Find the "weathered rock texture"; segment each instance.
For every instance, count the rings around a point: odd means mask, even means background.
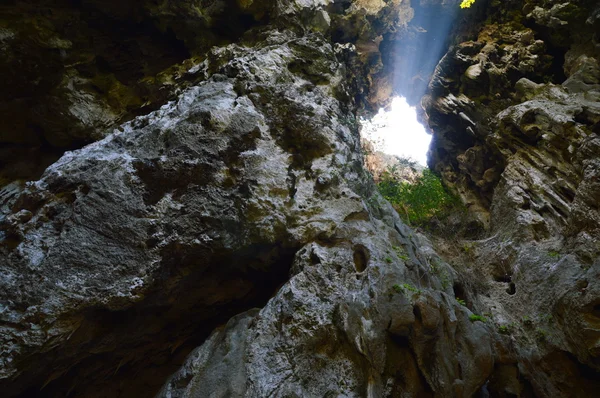
[[[356,119],[356,107],[386,101],[379,78],[377,37],[401,23],[396,3],[371,2],[337,5],[321,3],[279,2],[266,5],[239,4],[246,12],[279,21],[247,31],[240,43],[213,48],[188,66],[189,86],[161,109],[122,125],[101,141],[67,154],[47,169],[39,181],[28,183],[20,193],[15,183],[5,186],[2,251],[2,389],[7,395],[148,396],[157,390],[185,354],[218,324],[245,309],[264,304],[279,284],[285,283],[252,322],[240,321],[227,338],[240,346],[230,367],[214,358],[200,378],[207,378],[199,397],[214,394],[281,395],[323,395],[337,391],[354,396],[400,391],[471,394],[482,385],[494,362],[483,323],[469,323],[466,310],[453,300],[450,270],[443,282],[428,273],[428,260],[389,206],[375,192],[369,176],[363,169]],[[324,35],[328,30],[351,35],[356,44],[334,44]],[[179,389],[196,389],[196,381],[187,385],[178,378]],[[221,381],[217,372],[224,372],[232,382]]]
[[[371,174],[375,183],[380,182],[387,173],[392,176],[397,180],[412,183],[416,181],[421,174],[424,167],[410,159],[405,159],[376,150],[373,143],[361,137],[361,144],[364,156],[364,166]]]
[[[395,45],[415,46],[424,27],[411,19],[430,7],[450,14],[458,1],[424,1],[413,7],[407,1],[331,0],[199,1],[15,2],[2,6],[0,70],[11,76],[1,101],[15,128],[1,131],[1,142],[23,148],[3,159],[0,219],[0,387],[5,396],[159,397],[482,396],[588,396],[598,389],[598,221],[597,55],[594,51],[598,12],[590,14],[591,4],[526,6],[534,27],[485,24],[479,41],[460,45],[445,56],[435,72],[425,104],[436,139],[431,163],[470,203],[490,235],[457,251],[450,238],[433,242],[451,261],[465,260],[452,266],[438,255],[428,238],[407,228],[378,193],[363,165],[357,115],[385,104],[394,90]],[[573,50],[565,56],[567,81],[538,85],[532,81],[550,70],[557,79],[555,55],[545,53],[547,48]],[[494,93],[486,105],[473,106],[469,91],[487,87],[478,78],[493,80]],[[510,4],[491,7],[490,16],[516,18]],[[501,40],[508,57],[485,63]],[[433,61],[422,60],[418,69],[425,77]],[[565,8],[573,17],[568,28],[561,24]],[[13,172],[21,164],[34,165],[21,174]],[[473,18],[487,10],[480,1]],[[423,89],[417,78],[411,92]],[[30,151],[43,155],[35,164]],[[485,323],[472,315],[487,313]],[[62,153],[38,178],[40,171]]]
[[[486,239],[453,245],[440,240],[439,248],[455,259],[456,269],[464,276],[472,307],[489,314],[499,331],[506,336],[499,342],[505,349],[499,357],[489,385],[503,386],[504,394],[533,394],[537,396],[594,396],[599,386],[600,356],[600,239],[600,175],[599,160],[600,83],[599,10],[597,2],[526,1],[493,3],[488,11],[489,18],[475,40],[462,42],[451,49],[440,62],[429,86],[429,93],[423,100],[424,118],[434,133],[434,141],[430,150],[430,166],[440,172],[447,185],[454,187],[487,230]]]

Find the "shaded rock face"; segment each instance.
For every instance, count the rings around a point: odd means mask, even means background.
[[[177,397],[352,396],[356,397],[591,396],[598,388],[598,249],[597,178],[598,68],[595,44],[598,12],[588,5],[529,4],[522,12],[537,25],[515,25],[511,2],[489,8],[498,24],[485,23],[478,40],[458,45],[439,62],[423,103],[435,136],[431,162],[449,185],[457,189],[489,230],[487,238],[462,247],[449,237],[433,240],[406,227],[376,189],[363,164],[357,115],[385,104],[395,89],[418,93],[423,82],[402,88],[394,87],[395,44],[415,46],[423,24],[417,17],[425,9],[450,10],[458,2],[353,1],[301,0],[241,1],[11,3],[2,6],[0,50],[11,56],[0,60],[0,69],[13,76],[22,64],[23,74],[7,81],[2,101],[16,130],[1,132],[2,142],[23,150],[4,152],[0,198],[0,384],[4,396]],[[564,72],[557,72],[555,51],[567,49]],[[479,5],[468,18],[477,19],[486,9]],[[428,74],[430,58],[415,70]],[[474,107],[471,90],[486,104]],[[57,108],[43,113],[32,110],[50,106]],[[539,76],[553,75],[544,85]],[[30,167],[19,175],[19,164]]]
[[[349,4],[326,1],[289,3],[274,1],[259,2],[228,0],[211,1],[195,0],[182,3],[126,0],[122,1],[69,0],[11,1],[0,4],[0,72],[4,76],[0,85],[0,114],[5,122],[0,132],[0,186],[16,180],[34,180],[66,150],[76,149],[102,138],[119,124],[158,108],[168,100],[172,100],[184,89],[197,83],[199,76],[188,72],[204,60],[210,48],[244,40],[244,34],[254,27],[268,25],[293,26],[300,30],[307,26],[318,31],[331,31],[337,41],[358,43],[361,47],[364,78],[377,74],[377,79],[361,83],[361,87],[372,85],[387,85],[377,90],[366,90],[363,95],[373,107],[388,97],[378,92],[387,93],[390,83],[383,73],[377,46],[360,44],[381,41],[382,36],[399,18],[392,10],[403,2],[396,1],[388,7],[384,2],[359,2],[348,10]],[[369,19],[378,18],[377,27]],[[322,7],[332,11],[331,17]],[[321,7],[321,12],[315,12],[315,7]]]
[[[430,152],[430,166],[439,172],[447,185],[454,187],[487,230],[486,239],[466,242],[460,251],[444,240],[437,241],[439,251],[454,263],[471,293],[469,306],[490,314],[503,337],[498,343],[505,351],[499,355],[489,387],[502,385],[504,394],[533,394],[537,396],[593,396],[598,387],[600,322],[598,315],[600,269],[598,172],[600,103],[600,82],[597,4],[593,2],[526,2],[491,3],[488,18],[476,40],[465,41],[451,48],[438,65],[423,102],[423,118],[435,134]]]
[[[163,70],[190,57],[189,48],[176,35],[170,26],[158,26],[157,13],[142,2],[114,1],[105,2],[89,1],[76,2],[62,1],[9,2],[0,5],[0,70],[2,74],[0,110],[5,123],[0,132],[0,141],[3,147],[0,159],[3,165],[1,179],[3,184],[15,179],[36,179],[48,164],[55,160],[67,149],[77,148],[103,137],[108,128],[137,114],[142,114],[164,101],[169,94],[167,80],[178,71],[157,75]]]
[[[493,366],[491,343],[483,323],[470,323],[467,310],[454,301],[452,270],[432,252],[425,238],[408,231],[388,204],[376,193],[372,181],[363,168],[356,111],[385,100],[373,74],[382,67],[365,61],[379,56],[377,47],[365,47],[366,39],[398,24],[397,2],[356,2],[346,8],[324,2],[275,2],[263,5],[241,2],[237,5],[258,19],[278,17],[280,22],[251,29],[239,43],[214,47],[191,63],[176,100],[118,127],[100,141],[64,155],[32,183],[7,185],[2,189],[0,383],[5,396],[153,396],[182,363],[184,356],[216,327],[234,315],[257,306],[264,307],[236,316],[196,351],[164,386],[161,394],[207,396],[308,396],[341,393],[346,395],[455,394],[470,396],[484,383]],[[365,34],[353,38],[360,43],[333,43],[326,34],[330,30],[339,33],[349,20]]]

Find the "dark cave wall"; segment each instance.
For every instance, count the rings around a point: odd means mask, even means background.
[[[480,301],[500,331],[514,341],[510,352],[497,358],[497,369],[491,379],[507,393],[540,396],[592,396],[598,379],[598,318],[594,310],[598,297],[598,280],[600,269],[598,194],[598,122],[600,118],[600,69],[598,3],[593,1],[571,2],[546,1],[491,2],[486,10],[487,15],[476,36],[469,36],[449,49],[438,65],[422,102],[422,119],[434,134],[428,164],[441,175],[446,185],[458,193],[480,225],[480,237],[464,243],[470,250],[454,250],[448,242],[440,241],[437,249],[448,259],[453,256],[456,268],[470,287],[468,296]],[[506,366],[512,367],[510,376]]]
[[[4,2],[0,9],[0,70],[6,75],[0,101],[8,128],[0,129],[0,387],[7,396],[248,396],[478,396],[591,396],[598,387],[598,188],[598,9],[594,2],[477,2],[472,10],[454,11],[458,2],[350,1],[239,1],[168,2],[60,1]],[[422,116],[434,134],[429,165],[461,196],[480,225],[479,238],[464,242],[451,235],[438,240],[408,228],[378,192],[363,166],[357,116],[371,114],[398,92],[417,103],[427,82]],[[438,51],[432,47],[438,14],[458,16]],[[426,58],[414,55],[425,47],[430,51]]]

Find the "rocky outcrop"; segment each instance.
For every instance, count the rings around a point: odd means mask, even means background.
[[[357,83],[352,90],[353,94],[367,109],[376,110],[388,101],[398,81],[396,63],[414,59],[411,50],[397,52],[398,48],[416,48],[414,42],[430,43],[436,39],[425,29],[437,19],[418,17],[426,14],[417,10],[417,22],[409,24],[416,12],[407,1],[312,1],[296,2],[224,0],[215,1],[195,0],[184,3],[124,0],[94,1],[45,0],[32,2],[7,1],[0,5],[0,71],[2,75],[0,109],[6,127],[0,130],[0,187],[14,181],[37,180],[45,168],[55,161],[67,150],[73,150],[102,138],[116,126],[135,117],[157,109],[169,100],[174,100],[181,91],[198,83],[203,76],[194,72],[194,68],[205,60],[211,47],[253,40],[254,29],[261,27],[292,27],[299,31],[307,28],[323,33],[328,40],[353,45],[358,54],[353,61]],[[433,68],[433,57],[410,63],[416,68],[406,80],[418,74],[419,88]],[[438,5],[434,2],[427,4],[427,15],[440,12],[448,13],[452,4]]]
[[[454,27],[457,36],[479,27],[473,21],[487,11],[498,23],[485,22],[477,40],[457,45],[438,63],[423,104],[435,137],[430,161],[448,185],[459,192],[486,229],[484,240],[456,241],[450,234],[431,239],[408,228],[378,192],[363,164],[357,117],[386,103],[395,89],[410,91],[414,101],[434,62],[420,59],[413,86],[397,88],[393,68],[406,57],[397,48],[417,48],[428,26],[418,18],[437,9],[449,14],[458,1],[338,1],[314,0],[175,2],[131,1],[10,3],[2,6],[0,70],[9,75],[1,102],[16,129],[0,133],[1,141],[23,150],[4,153],[0,197],[0,384],[5,396],[163,397],[364,396],[591,396],[598,387],[598,179],[598,57],[595,49],[598,12],[590,4],[490,4],[478,0],[469,28]],[[34,161],[31,150],[44,158]]]
[[[416,182],[424,167],[414,161],[393,155],[389,155],[383,152],[375,150],[375,145],[362,137],[361,142],[364,155],[364,165],[366,169],[373,177],[375,183],[379,183],[387,173],[392,176],[397,180],[412,183]]]
[[[434,133],[430,163],[441,175],[448,186],[454,187],[488,231],[485,239],[464,242],[461,251],[441,239],[437,248],[459,264],[456,268],[470,287],[472,305],[489,314],[504,337],[503,344],[507,351],[499,358],[495,374],[507,393],[517,394],[529,391],[537,396],[592,396],[598,387],[600,322],[597,312],[600,265],[598,194],[598,123],[600,119],[600,82],[597,5],[592,2],[528,2],[524,4],[491,5],[488,21],[476,40],[461,42],[447,53],[438,66],[423,102],[424,118]]]
[[[5,395],[148,396],[156,392],[193,346],[199,344],[211,330],[236,314],[261,305],[232,319],[189,357],[183,368],[172,377],[161,394],[230,395],[324,395],[336,392],[348,395],[424,393],[471,395],[484,383],[494,364],[486,324],[469,321],[469,311],[454,300],[452,270],[400,222],[391,207],[378,195],[362,164],[356,110],[382,98],[377,83],[369,83],[374,66],[362,62],[366,53],[376,56],[376,48],[357,51],[351,44],[331,44],[321,32],[331,23],[362,20],[366,37],[370,14],[383,20],[399,3],[357,3],[331,17],[321,3],[277,2],[265,8],[242,3],[245,10],[283,18],[281,25],[254,28],[241,43],[213,48],[186,72],[193,83],[160,109],[127,122],[100,141],[64,155],[44,172],[42,178],[20,189],[12,183],[3,189],[1,308],[2,348],[0,382]],[[301,22],[300,28],[285,26],[285,18]],[[355,89],[369,90],[357,97]]]

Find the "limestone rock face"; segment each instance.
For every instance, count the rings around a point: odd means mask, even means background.
[[[411,183],[416,182],[424,167],[410,159],[405,159],[376,150],[376,146],[365,138],[361,138],[361,143],[364,154],[364,166],[371,174],[375,183],[379,183],[384,177],[388,173],[393,176],[399,181],[405,181]]]
[[[419,18],[437,10],[449,15],[459,1],[240,0],[167,2],[127,1],[10,2],[0,7],[0,69],[10,79],[3,80],[0,104],[13,128],[0,130],[0,388],[4,397],[99,397],[351,397],[592,396],[598,390],[599,184],[597,11],[592,3],[541,2],[480,3],[464,17],[470,28],[452,30],[463,36],[481,26],[479,38],[453,47],[438,64],[423,102],[434,137],[431,164],[462,196],[487,230],[483,239],[463,242],[450,236],[430,238],[408,228],[376,190],[361,151],[358,118],[389,102],[394,89],[411,93],[413,102],[428,76],[431,59],[419,61],[414,85],[399,88],[394,79],[397,44],[416,49],[427,24]],[[487,12],[499,21],[475,23]],[[518,16],[532,22],[525,26],[512,20]]]
[[[462,250],[454,250],[447,242],[439,241],[438,249],[454,262],[460,261],[467,266],[455,267],[466,283],[478,286],[472,299],[491,315],[504,339],[496,344],[504,346],[489,387],[496,388],[501,384],[506,394],[534,394],[538,396],[591,396],[598,387],[600,323],[598,311],[600,280],[599,168],[600,77],[597,27],[597,5],[592,2],[528,2],[524,5],[492,5],[486,22],[477,39],[460,43],[450,50],[439,63],[423,102],[423,118],[435,134],[430,153],[430,166],[439,172],[447,185],[455,189],[488,230],[486,239],[465,242]],[[520,388],[509,387],[520,379]]]
[[[407,2],[369,2],[333,2],[328,0],[302,1],[194,0],[182,2],[160,2],[148,0],[71,1],[67,0],[18,1],[9,0],[0,5],[0,72],[3,77],[0,83],[0,113],[4,122],[0,132],[0,187],[12,182],[38,179],[45,168],[55,161],[67,150],[73,150],[103,138],[116,126],[133,118],[153,111],[205,77],[194,72],[207,56],[207,52],[213,47],[252,39],[254,33],[246,34],[255,27],[310,29],[336,41],[360,48],[356,63],[360,70],[355,77],[361,82],[353,89],[368,107],[375,109],[387,100],[391,91],[390,66],[384,69],[378,45],[387,41],[384,34],[399,25],[402,18],[408,22],[410,15],[400,14],[397,9],[412,10]]]
[[[322,32],[349,19],[361,26],[366,39],[398,23],[395,9],[401,2],[358,2],[348,9],[328,8],[327,2],[279,2],[267,3],[241,2],[237,5],[257,18],[280,17],[281,25],[255,27],[238,43],[213,47],[187,70],[188,83],[178,86],[178,96],[155,111],[120,125],[100,140],[81,149],[67,152],[35,181],[4,186],[2,193],[0,289],[0,385],[5,396],[153,396],[166,381],[159,395],[230,396],[287,396],[432,394],[470,396],[482,386],[493,368],[492,342],[486,324],[469,320],[469,311],[454,299],[452,269],[435,255],[426,239],[408,230],[378,193],[363,166],[356,114],[358,108],[377,103],[378,84],[368,82],[375,66],[365,64],[363,54],[377,55],[377,48],[359,50],[353,43],[333,43]],[[177,369],[186,355],[221,323],[221,327]],[[373,28],[367,16],[382,16]]]

